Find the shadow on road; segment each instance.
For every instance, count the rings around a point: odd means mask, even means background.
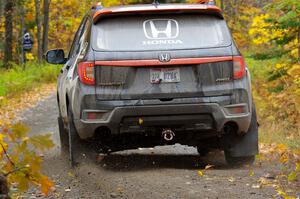
[[[204,169],[206,165],[210,164],[219,169],[226,169],[227,167],[223,160],[222,153],[210,154],[206,157],[201,157],[198,155],[185,155],[179,154],[181,155],[173,154],[141,154],[133,153],[131,154],[112,154],[104,157],[99,163],[104,169],[116,171],[132,171],[147,170],[163,168],[178,169],[189,169],[191,170]]]

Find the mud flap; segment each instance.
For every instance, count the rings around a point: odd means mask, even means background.
[[[248,132],[244,135],[236,135],[235,133],[231,133],[225,136],[223,140],[224,148],[225,151],[230,154],[231,157],[245,157],[257,155],[259,151],[258,148],[258,126],[257,121],[256,110],[255,105],[253,105],[251,123]]]

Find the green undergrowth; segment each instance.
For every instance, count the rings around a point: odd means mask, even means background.
[[[55,82],[62,66],[51,65],[49,64],[38,64],[34,62],[26,63],[25,69],[19,65],[13,65],[10,69],[6,70],[4,69],[0,69],[0,97],[4,97],[18,95],[24,92],[29,91],[38,86],[44,83],[51,83]]]
[[[300,148],[300,135],[290,122],[290,118],[294,117],[296,115],[290,115],[286,114],[286,118],[283,119],[281,114],[285,111],[286,107],[282,107],[279,104],[279,108],[274,108],[272,104],[271,92],[270,88],[272,85],[272,81],[270,80],[271,72],[276,66],[279,61],[275,59],[265,60],[257,60],[250,58],[246,58],[246,62],[250,72],[251,76],[253,95],[254,101],[256,105],[258,117],[258,121],[260,125],[259,132],[259,139],[261,143],[268,143],[283,144],[287,146],[292,149]],[[289,95],[283,90],[277,94],[285,95]]]

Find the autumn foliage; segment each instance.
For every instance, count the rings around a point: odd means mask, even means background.
[[[286,166],[291,165],[282,176],[291,182],[299,179],[299,165],[300,129],[300,0],[262,0],[258,1],[248,0],[216,0],[217,6],[222,7],[223,12],[237,44],[247,59],[248,66],[252,76],[253,92],[259,118],[261,141],[266,142],[278,142],[274,143],[263,144],[263,149],[269,149],[270,154],[277,152],[279,161]],[[46,195],[53,183],[46,176],[41,173],[42,154],[53,146],[49,135],[29,136],[27,128],[20,124],[4,125],[0,128],[0,164],[1,174],[0,179],[7,179],[10,187],[17,187],[19,191],[26,190],[31,184],[40,186],[42,190]],[[48,48],[63,48],[67,53],[70,48],[73,36],[79,25],[83,16],[95,1],[91,0],[82,1],[74,0],[51,0],[49,12],[49,44]],[[29,0],[13,1],[9,0],[13,2],[12,17],[13,24],[12,31],[13,35],[12,48],[13,56],[11,62],[20,63],[20,54],[22,31],[26,28],[33,36],[35,40],[31,58],[37,60],[37,34],[36,13],[43,14],[43,6],[36,12],[36,1],[43,5],[43,0]],[[0,96],[8,94],[14,88],[19,90],[25,90],[9,78],[5,78],[0,75]],[[1,0],[0,9],[0,68],[4,55],[4,34],[5,30],[4,17],[4,6]],[[131,0],[103,0],[102,5],[107,6],[113,6],[122,4],[141,3],[149,3],[153,1]],[[22,82],[29,84],[27,76],[31,75],[26,73]],[[11,70],[18,74],[15,79],[20,79],[20,73],[12,67]],[[284,190],[280,188],[281,196],[286,196]],[[30,73],[36,74],[36,70],[29,69]],[[199,2],[199,0],[188,0],[188,2]],[[6,72],[0,72],[8,77],[7,69]],[[35,75],[33,82],[38,82]],[[170,1],[174,3],[183,1]],[[203,175],[203,170],[199,174]]]
[[[27,190],[30,185],[40,186],[41,190],[44,194],[48,194],[49,190],[53,186],[53,182],[46,176],[42,174],[41,170],[41,166],[43,158],[43,153],[53,147],[54,145],[50,138],[51,135],[42,135],[28,136],[29,129],[20,123],[12,125],[8,125],[2,126],[0,134],[0,165],[2,186],[5,182],[6,179],[8,183],[8,187],[12,187],[16,188],[18,192]],[[8,194],[6,193],[0,193],[3,194]]]

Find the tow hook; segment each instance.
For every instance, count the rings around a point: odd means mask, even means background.
[[[175,133],[170,129],[163,129],[162,134],[162,138],[163,136],[164,140],[168,141],[172,141],[175,136]]]

